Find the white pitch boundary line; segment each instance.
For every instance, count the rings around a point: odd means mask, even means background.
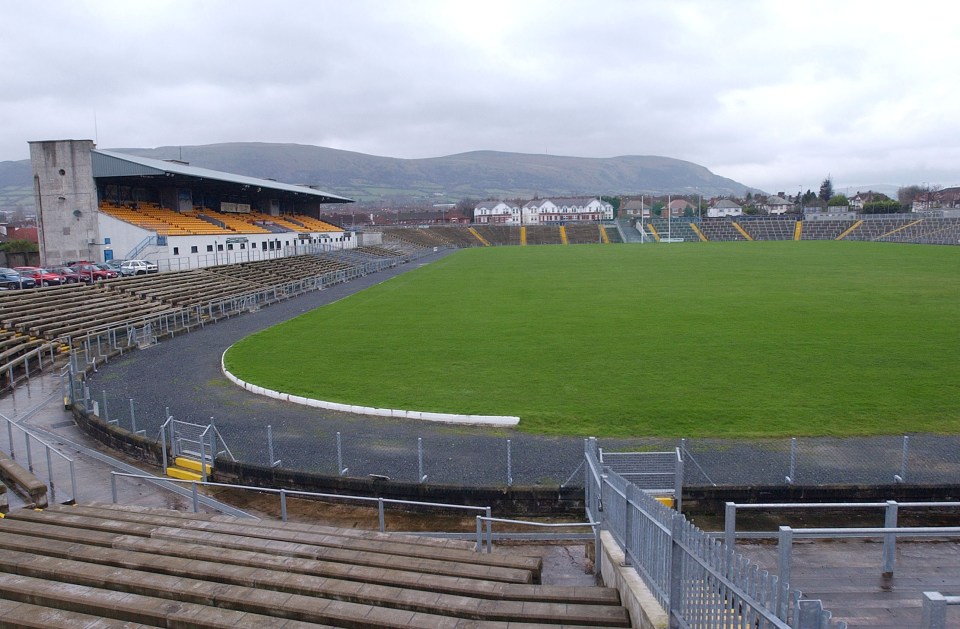
[[[443,413],[397,409],[390,409],[344,404],[303,397],[269,389],[249,383],[239,378],[226,369],[224,361],[227,349],[221,356],[221,370],[230,381],[251,393],[311,407],[352,413],[356,414],[418,420],[456,424],[485,425],[501,427],[517,426],[520,418],[516,416],[474,415]]]

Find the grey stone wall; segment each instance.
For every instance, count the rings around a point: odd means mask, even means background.
[[[98,261],[102,259],[98,226],[96,189],[93,177],[91,154],[95,144],[89,140],[30,141],[31,164],[33,175],[35,203],[37,210],[41,264],[52,265],[70,260],[87,260]]]

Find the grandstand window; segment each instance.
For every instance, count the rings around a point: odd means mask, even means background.
[[[241,250],[244,250],[246,247],[245,243],[241,243],[240,246]]]
[[[198,246],[191,246],[191,253],[198,253]]]
[[[173,247],[173,255],[179,255],[179,247]]]
[[[209,244],[206,247],[206,251],[209,252],[213,252],[213,245]]]
[[[227,249],[228,251],[232,251],[234,248],[232,243],[228,244],[227,245]]]

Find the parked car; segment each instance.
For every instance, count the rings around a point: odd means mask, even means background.
[[[95,266],[106,274],[106,279],[110,279],[114,278],[119,277],[119,270],[113,268],[109,265],[105,263],[95,263],[94,266]]]
[[[78,283],[82,281],[79,273],[67,266],[58,266],[54,267],[50,267],[48,271],[58,274],[61,278],[61,284],[69,284]]]
[[[63,278],[59,275],[48,270],[49,269],[38,267],[25,267],[14,267],[14,270],[18,272],[25,277],[29,277],[33,279],[38,286],[53,286],[63,284]]]
[[[144,260],[131,259],[133,260],[126,260],[121,264],[120,269],[121,275],[127,276],[136,275],[141,275],[149,273],[154,273],[158,272],[158,268],[157,264]]]
[[[82,281],[88,284],[105,279],[109,279],[111,274],[99,268],[91,262],[79,262],[71,265],[71,268],[80,275]]]
[[[110,269],[116,271],[119,275],[120,269],[121,264],[126,260],[122,259],[112,259],[104,262]]]
[[[23,289],[34,288],[36,284],[35,280],[29,277],[24,277],[17,271],[11,268],[0,267],[0,287],[8,289]]]

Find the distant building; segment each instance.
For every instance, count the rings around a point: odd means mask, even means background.
[[[504,202],[500,201],[485,201],[478,204],[474,210],[474,222],[478,224],[509,225],[520,225],[520,208],[515,206],[511,206]]]
[[[643,196],[638,199],[628,199],[622,202],[620,209],[621,215],[627,217],[640,217],[646,219],[651,218],[651,210],[650,206],[644,203]]]
[[[670,201],[667,208],[671,217],[677,217],[686,215],[687,211],[695,211],[697,207],[684,199],[676,199],[671,201]]]
[[[707,209],[707,218],[713,218],[722,217],[741,216],[743,213],[742,207],[732,200],[724,199],[720,199]]]
[[[864,204],[879,201],[890,201],[891,199],[885,194],[871,191],[863,192],[858,191],[857,194],[849,199],[849,205],[852,210],[858,211],[862,211]]]
[[[767,198],[762,204],[758,204],[758,209],[762,210],[771,215],[783,215],[795,207],[795,204],[778,195],[774,195]]]
[[[596,222],[613,219],[613,205],[598,198],[555,198],[553,199],[534,199],[518,207],[509,205],[503,202],[487,201],[478,204],[474,210],[474,222],[480,224],[521,225],[560,224],[571,222]]]
[[[164,161],[96,149],[91,140],[29,141],[41,262],[50,266],[70,260],[106,261],[116,258],[141,258],[156,261],[161,270],[199,267],[272,258],[356,246],[352,233],[319,219],[321,205],[352,203],[349,199],[304,186],[195,167],[180,161]]]

